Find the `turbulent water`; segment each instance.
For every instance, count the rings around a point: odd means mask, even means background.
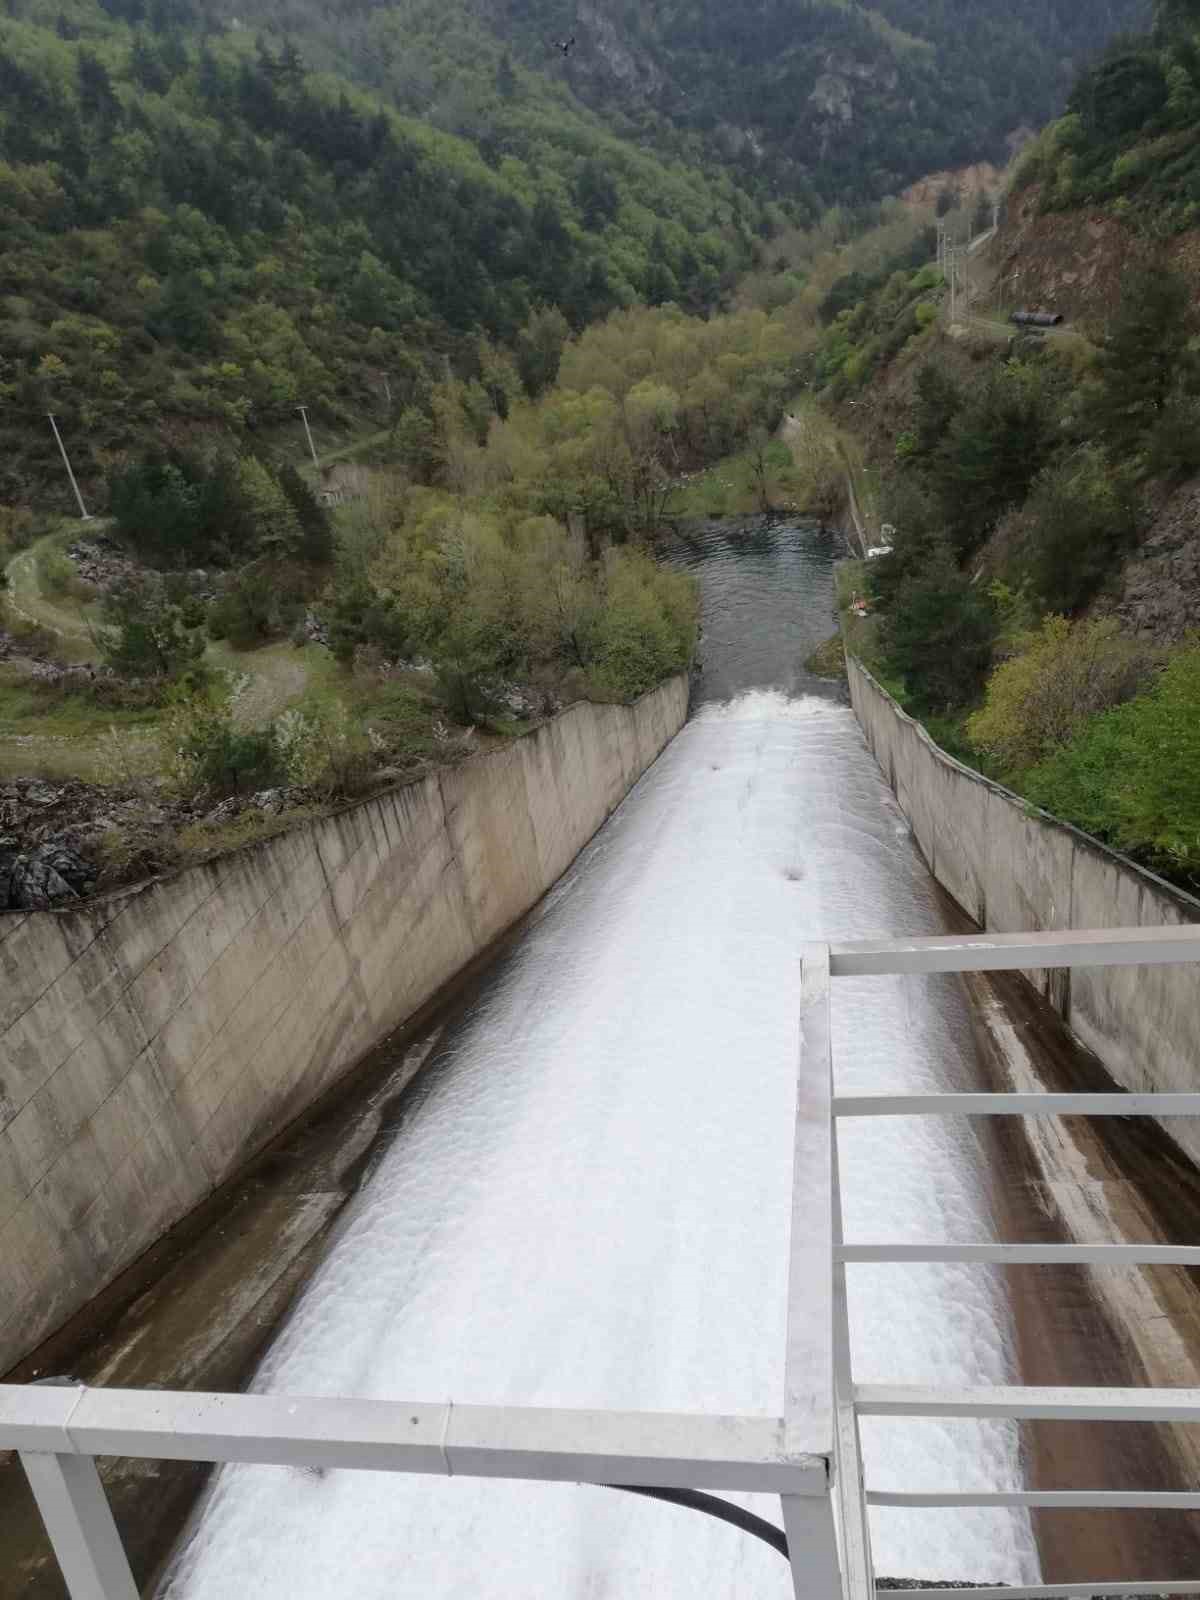
[[[848,709],[802,669],[807,652],[831,631],[832,538],[806,524],[695,531],[676,553],[703,582],[704,676],[695,716],[560,884],[425,1071],[396,1138],[377,1163],[254,1385],[277,1392],[484,1403],[775,1413],[780,1412],[800,942],[941,931],[938,898]],[[222,1472],[194,1522],[168,1586],[172,1600],[533,1600],[789,1596],[788,1567],[767,1547],[695,1514],[593,1488],[236,1467]],[[1009,1316],[998,1285],[982,1268],[851,1268],[855,1374],[863,1381],[1011,1381]],[[854,1125],[842,1137],[848,1239],[993,1237],[982,1157],[969,1131],[929,1121]],[[834,1025],[839,1088],[957,1088],[979,1081],[965,1001],[951,979],[839,982]],[[1018,1513],[882,1513],[874,1521],[878,1570],[907,1576],[1031,1582],[1038,1570],[1028,1523]],[[1003,1425],[875,1423],[866,1436],[868,1477],[876,1487],[1005,1487],[1018,1482],[1016,1434]]]

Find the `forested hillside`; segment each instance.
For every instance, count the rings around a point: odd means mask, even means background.
[[[342,80],[310,72],[294,46],[261,44],[243,32],[201,39],[186,30],[115,23],[86,0],[65,0],[44,22],[0,19],[0,405],[0,501],[40,500],[58,477],[44,412],[58,411],[86,480],[139,438],[188,424],[267,429],[306,402],[325,423],[389,423],[390,406],[408,406],[448,358],[458,375],[488,383],[488,341],[516,346],[536,307],[558,307],[575,328],[636,299],[713,306],[777,221],[723,177],[667,164],[616,138],[580,107],[560,108],[551,126],[542,103],[511,85],[504,159],[490,162],[475,144],[398,113]],[[545,359],[530,348],[527,376]]]
[[[356,74],[407,108],[485,140],[497,133],[488,76],[508,47],[516,61],[549,73],[621,130],[653,144],[725,166],[762,193],[798,195],[809,207],[881,196],[930,171],[1009,153],[1006,139],[1018,129],[1034,130],[1060,110],[1077,66],[1118,30],[1146,22],[1147,0],[1011,0],[878,0],[871,6],[838,0],[662,0],[651,7],[624,0],[366,0],[323,6],[307,0],[218,0],[224,15],[264,22],[311,43],[328,62],[351,63]],[[552,41],[575,37],[568,58],[557,60]]]
[[[1046,338],[1008,331],[971,302],[954,325],[941,318],[897,355],[880,336],[893,320],[886,289],[876,289],[836,318],[845,347],[826,392],[833,405],[855,396],[854,416],[879,471],[881,515],[898,530],[891,553],[865,565],[852,582],[854,645],[950,749],[1038,803],[1190,888],[1200,889],[1200,579],[1200,331],[1195,294],[1200,203],[1200,2],[1161,0],[1153,33],[1117,41],[1074,87],[1067,116],[1041,137],[1018,176],[1012,223],[995,242],[1004,281],[1037,293],[1048,281],[1047,231],[1029,226],[1031,206],[1056,219],[1054,269],[1081,313],[1079,322]],[[987,251],[981,251],[967,278],[985,276]]]
[[[1036,185],[1039,206],[1047,212],[1102,205],[1161,239],[1200,224],[1200,41],[1197,37],[1200,7],[1195,0],[1167,0],[1157,7],[1157,28],[1151,33],[1118,39],[1078,80],[1069,97],[1066,115],[1046,129],[1024,159],[1017,181],[1019,190]]]
[[[86,483],[96,484],[136,440],[209,428],[268,434],[302,403],[345,437],[388,424],[445,371],[495,391],[489,349],[525,345],[526,388],[553,355],[535,311],[557,308],[576,330],[620,305],[670,302],[710,311],[785,225],[815,221],[823,203],[876,197],[924,171],[1003,149],[1007,133],[1056,107],[1066,64],[1140,10],[1140,0],[1096,0],[1086,21],[1067,3],[947,6],[944,0],[885,0],[874,10],[827,0],[790,5],[567,6],[519,0],[498,8],[464,0],[308,5],[305,0],[258,0],[201,7],[192,0],[6,0],[0,23],[0,298],[0,502],[69,503],[43,413],[58,412]]]
[[[520,730],[572,696],[632,697],[690,664],[697,629],[694,585],[659,566],[645,547],[668,517],[738,508],[833,510],[841,492],[843,448],[806,389],[838,394],[925,339],[939,312],[932,211],[878,198],[921,172],[1002,149],[1017,125],[1054,107],[1064,63],[1138,8],[1133,0],[1104,0],[1085,29],[1059,0],[940,8],[930,0],[676,7],[420,4],[202,8],[192,0],[0,0],[0,774],[0,905],[38,905],[207,854]],[[81,530],[46,412],[55,413],[98,524]],[[322,458],[310,468],[297,408],[306,407]]]

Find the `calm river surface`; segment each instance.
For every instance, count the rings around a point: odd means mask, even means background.
[[[674,551],[704,585],[703,674],[693,718],[547,900],[467,1009],[450,1027],[253,1384],[264,1391],[478,1403],[778,1413],[781,1407],[799,945],[805,940],[944,932],[947,914],[846,705],[802,663],[832,630],[831,579],[839,543],[808,523],[694,529]],[[605,1600],[788,1597],[788,1568],[766,1547],[696,1515],[598,1489],[235,1467],[216,1476],[166,1586],[172,1600]],[[1020,1343],[1005,1282],[984,1268],[851,1268],[853,1343],[859,1381],[1013,1382]],[[997,1238],[996,1164],[973,1124],[926,1120],[860,1123],[841,1135],[849,1239]],[[877,1091],[975,1087],[986,1083],[967,991],[952,978],[840,982],[834,1024],[839,1088]],[[882,1513],[874,1519],[878,1571],[912,1577],[1036,1582],[1039,1551],[1024,1513]],[[875,1423],[866,1430],[867,1474],[876,1488],[1017,1487],[1021,1441],[1008,1425]]]

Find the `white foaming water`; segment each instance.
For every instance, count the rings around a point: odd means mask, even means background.
[[[798,1021],[797,948],[804,940],[940,931],[936,895],[848,710],[825,700],[733,685],[733,700],[704,706],[571,870],[426,1070],[400,1131],[357,1198],[254,1384],[269,1392],[481,1403],[777,1414],[781,1405],[793,1100]],[[599,1489],[238,1467],[220,1472],[166,1585],[172,1600],[527,1600],[531,1597],[787,1597],[788,1567],[764,1545],[696,1514]],[[997,1283],[976,1270],[852,1268],[855,1360],[860,1380],[999,1382],[1012,1378],[1007,1311]],[[925,1121],[855,1126],[842,1135],[848,1238],[983,1238],[992,1234],[982,1160],[968,1132]],[[949,980],[859,980],[836,987],[835,1043],[841,1088],[959,1086],[976,1080],[967,1004]],[[878,1570],[907,1576],[1031,1582],[1038,1571],[1027,1521],[1016,1513],[888,1514],[874,1521]],[[868,1474],[877,1487],[1012,1486],[1017,1480],[1017,1437],[1003,1425],[879,1425],[867,1434]],[[790,591],[789,648],[804,648],[828,596],[828,556],[803,529],[775,551],[791,587],[775,582],[768,553],[757,568],[774,606]],[[730,587],[745,608],[742,562],[724,562],[713,582],[702,552],[708,624],[718,636]],[[745,1500],[777,1522],[778,1502]]]

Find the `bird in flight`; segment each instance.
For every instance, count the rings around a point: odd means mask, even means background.
[[[554,40],[556,48],[563,54],[564,58],[568,57],[576,42],[575,36],[573,34],[568,40]]]

